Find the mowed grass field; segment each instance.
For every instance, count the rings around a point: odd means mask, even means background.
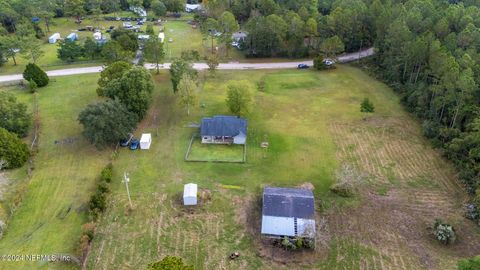
[[[87,269],[143,269],[148,263],[169,255],[179,256],[199,269],[452,269],[459,258],[480,253],[480,230],[461,217],[461,206],[464,196],[455,176],[455,171],[423,140],[417,123],[402,109],[397,96],[386,86],[353,67],[341,66],[335,70],[320,72],[308,70],[219,71],[214,78],[202,73],[198,104],[189,117],[173,95],[167,71],[155,76],[156,86],[151,110],[135,132],[137,137],[146,132],[152,133],[152,145],[149,151],[121,149],[114,163],[114,175],[106,213],[100,218],[87,265]],[[94,100],[97,75],[59,78],[41,92],[42,138],[33,178],[24,202],[12,220],[4,239],[0,240],[0,253],[74,253],[80,233],[80,225],[87,220],[81,206],[86,203],[96,176],[109,159],[110,151],[98,152],[81,138],[81,129],[76,120],[78,113],[85,105]],[[225,85],[228,80],[247,80],[255,86],[262,81],[266,84],[262,91],[255,90],[255,106],[247,117],[249,121],[247,159],[245,164],[190,162],[183,161],[194,128],[187,127],[206,116],[227,114]],[[260,199],[262,188],[267,185],[288,187],[313,186],[317,202],[317,250],[310,252],[286,252],[263,245],[259,240]],[[346,199],[332,194],[328,189],[345,163],[351,165],[364,176],[358,185],[359,190],[354,198]],[[437,244],[426,230],[436,216],[440,216],[455,225],[460,235],[459,243],[450,248]],[[183,185],[191,182],[199,184],[199,206],[187,209],[181,205]],[[10,263],[5,269],[64,269],[70,266],[62,264],[34,264]],[[373,101],[377,112],[365,120],[359,110],[360,102],[366,97]],[[125,185],[121,182],[124,171],[130,174],[130,190],[134,208],[129,212]],[[56,145],[51,141],[78,137],[72,145]],[[241,257],[231,262],[227,256],[236,250]],[[266,140],[270,143],[265,152],[259,145]]]
[[[20,207],[8,224],[8,229],[0,243],[0,254],[71,254],[75,253],[82,224],[86,221],[85,209],[89,209],[86,204],[94,187],[96,177],[108,161],[110,155],[109,151],[99,152],[86,141],[81,134],[82,129],[77,120],[79,112],[89,103],[96,99],[96,94],[93,85],[99,75],[83,75],[53,79],[48,86],[39,90],[38,96],[41,125],[39,152],[35,158],[35,169]],[[22,262],[12,263],[0,262],[0,269],[66,269],[69,265],[47,265],[41,262],[29,263]],[[15,92],[24,103],[32,99],[27,90],[16,90]]]

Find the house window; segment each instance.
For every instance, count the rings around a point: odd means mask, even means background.
[[[203,137],[204,140],[208,140],[208,137],[206,136]]]

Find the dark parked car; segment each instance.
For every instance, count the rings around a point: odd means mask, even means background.
[[[307,69],[310,67],[308,65],[304,64],[300,64],[296,67],[299,69]]]
[[[114,26],[110,26],[109,29],[114,29],[116,27]]]
[[[137,139],[132,139],[130,145],[130,150],[137,150],[139,147],[139,140]]]
[[[133,135],[134,134],[127,134],[129,135],[125,138],[121,140],[120,141],[120,146],[125,147],[127,147],[130,143],[131,139],[132,141]]]

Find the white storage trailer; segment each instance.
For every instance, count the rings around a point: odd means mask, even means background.
[[[56,32],[58,33],[55,33],[48,38],[50,39],[48,39],[50,44],[54,44],[56,43],[59,38],[60,40],[61,35],[60,37],[60,33]]]
[[[150,148],[151,142],[151,134],[149,133],[145,133],[147,134],[142,134],[140,141],[140,149],[146,150]]]
[[[197,184],[191,183],[184,185],[184,192],[183,197],[184,205],[197,205],[197,188],[198,190]]]

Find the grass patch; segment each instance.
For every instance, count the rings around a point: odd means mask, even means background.
[[[242,145],[225,145],[207,144],[203,144],[198,136],[193,135],[191,139],[191,143],[187,151],[185,160],[188,161],[211,162],[224,162],[241,163],[245,162],[244,155],[246,146]]]
[[[81,134],[82,129],[77,121],[78,113],[89,103],[97,98],[94,87],[85,89],[85,85],[94,85],[98,75],[83,75],[58,78],[48,86],[39,90],[39,107],[41,119],[41,129],[39,151],[35,159],[35,169],[26,189],[22,203],[10,221],[7,231],[0,243],[0,254],[37,254],[74,253],[81,230],[81,226],[86,220],[85,207],[95,183],[95,179],[108,159],[108,151],[99,152],[86,141]],[[34,262],[17,262],[4,266],[9,269],[33,269],[39,266]],[[48,269],[69,269],[69,265],[61,264],[51,264]],[[23,96],[25,92],[15,89],[13,93]]]

